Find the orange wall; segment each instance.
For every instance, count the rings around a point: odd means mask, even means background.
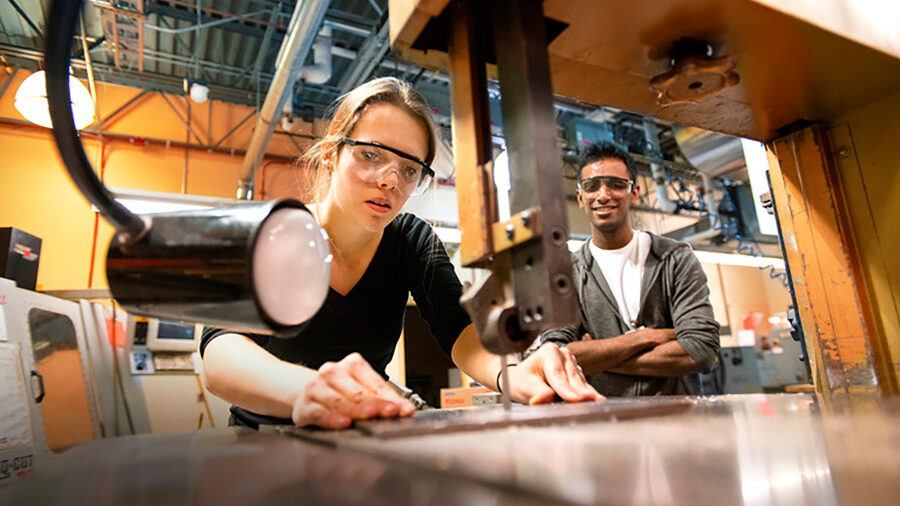
[[[38,280],[39,290],[88,288],[96,214],[77,191],[64,171],[49,130],[0,125],[0,226],[15,226],[43,239]],[[152,144],[148,146],[108,139],[103,150],[98,140],[86,139],[84,145],[91,161],[108,186],[179,193],[185,181],[186,193],[231,198],[235,195],[242,155],[191,150]],[[103,130],[114,133],[186,142],[186,128],[159,93],[150,93],[118,115]],[[191,107],[192,129],[200,138],[191,137],[191,144],[215,143],[250,113],[254,108],[213,101]],[[301,193],[297,185],[299,168],[292,162],[282,159],[266,159],[265,198]],[[106,117],[141,91],[132,88],[96,83],[100,117]],[[104,262],[106,246],[113,230],[101,220],[98,228],[94,274],[90,287],[105,287]],[[275,134],[266,153],[295,157],[311,143],[307,137],[294,137],[299,147],[286,135]],[[15,92],[30,72],[20,70],[12,77],[13,81],[0,101],[0,118],[24,120],[13,105]],[[255,117],[247,121],[221,145],[228,148],[246,149],[255,124]],[[167,95],[168,99],[183,117],[187,116],[186,97]],[[311,135],[311,124],[300,125],[294,133]]]

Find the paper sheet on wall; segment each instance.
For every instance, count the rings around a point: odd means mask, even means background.
[[[19,350],[17,344],[0,343],[0,451],[34,444],[30,420],[27,389],[19,361]]]
[[[739,330],[738,337],[739,345],[744,347],[749,346],[756,346],[756,338],[754,330]]]
[[[5,315],[5,304],[0,304],[0,342],[4,342],[8,341],[6,330]]]

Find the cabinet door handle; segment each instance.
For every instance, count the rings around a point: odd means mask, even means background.
[[[38,381],[37,381],[39,393],[34,400],[37,404],[41,403],[45,395],[43,376],[35,370],[31,370],[31,376],[36,377]]]

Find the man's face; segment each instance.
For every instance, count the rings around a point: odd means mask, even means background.
[[[631,205],[636,203],[639,189],[636,185],[624,183],[630,179],[626,164],[617,158],[605,158],[586,165],[582,170],[577,197],[579,207],[584,210],[593,227],[602,233],[614,232],[625,226],[629,226],[628,218]]]

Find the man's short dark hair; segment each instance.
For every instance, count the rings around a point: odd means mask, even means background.
[[[610,141],[599,141],[590,145],[582,152],[577,169],[577,180],[580,181],[583,168],[592,163],[605,159],[611,158],[621,160],[625,165],[627,169],[629,177],[632,181],[636,181],[636,172],[635,163],[632,157],[622,146]]]

